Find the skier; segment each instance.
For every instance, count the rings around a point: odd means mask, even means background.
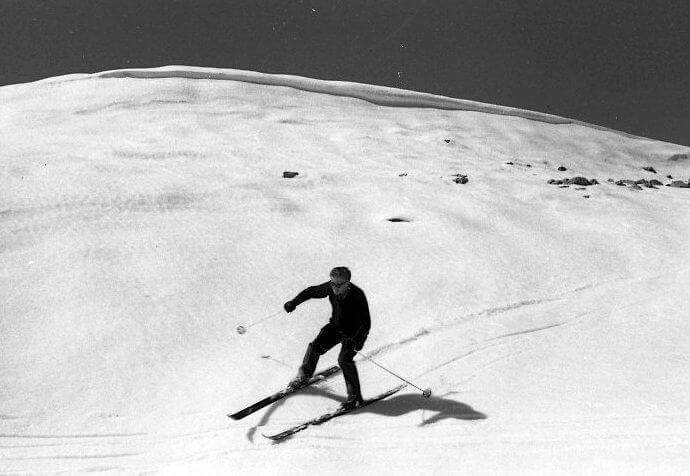
[[[338,344],[343,344],[337,359],[346,383],[347,399],[342,405],[345,409],[355,408],[363,402],[357,370],[353,359],[357,352],[361,350],[370,330],[370,316],[367,300],[363,291],[351,282],[351,271],[345,267],[335,267],[330,274],[330,281],[306,288],[293,299],[284,304],[285,311],[290,314],[300,304],[308,299],[328,297],[332,307],[332,314],[328,323],[322,328],[317,336],[308,346],[297,375],[290,383],[289,387],[295,387],[313,375],[320,357]]]

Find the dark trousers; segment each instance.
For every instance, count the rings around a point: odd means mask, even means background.
[[[313,376],[320,356],[326,353],[336,345],[342,342],[343,336],[341,332],[336,327],[331,324],[326,324],[321,330],[315,339],[309,344],[299,371],[301,375],[307,378]],[[356,354],[355,350],[343,345],[338,356],[338,363],[343,373],[347,391],[348,399],[362,399],[358,374],[353,358]]]

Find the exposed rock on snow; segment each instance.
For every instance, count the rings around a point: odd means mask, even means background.
[[[619,186],[629,186],[636,185],[636,182],[632,180],[624,179],[622,179],[615,182],[615,184]]]
[[[283,173],[283,177],[286,178],[293,178],[299,175],[299,172],[285,171]]]
[[[562,179],[551,179],[547,182],[550,184],[561,185],[573,185],[586,186],[597,185],[598,181],[595,179],[588,179],[584,177],[578,176],[578,177]]]
[[[468,177],[467,175],[459,174],[455,174],[454,177],[456,177],[453,181],[456,183],[461,184],[465,184],[469,182]]]
[[[656,179],[649,180],[645,179],[632,180],[628,179],[621,179],[614,182],[613,179],[608,179],[609,182],[614,183],[619,186],[627,186],[630,188],[641,191],[642,187],[654,189],[664,185],[662,182]],[[676,180],[670,184],[666,184],[666,186],[681,188],[687,188],[689,187],[688,183],[681,181]]]
[[[598,185],[598,181],[595,179],[588,179],[584,177],[579,176],[569,180],[568,182],[571,184],[586,186],[594,185]]]

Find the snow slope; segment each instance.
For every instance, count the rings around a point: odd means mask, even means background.
[[[0,89],[0,473],[107,472],[326,474],[374,473],[677,473],[690,468],[688,341],[690,306],[690,191],[681,188],[633,189],[608,183],[606,179],[690,179],[688,160],[668,160],[689,149],[544,114],[367,85],[183,66],[68,76]],[[332,407],[345,395],[341,377],[236,423],[224,416],[281,387],[294,373],[307,344],[328,317],[327,301],[312,301],[237,335],[235,328],[274,313],[304,287],[327,280],[330,268],[349,265],[355,282],[367,292],[374,324],[364,350],[384,365],[435,392],[429,400],[412,388],[358,413],[310,429],[281,444],[268,443],[259,433],[277,431]],[[396,379],[364,360],[359,365],[365,397],[397,384]],[[549,178],[596,177],[600,185],[563,188],[546,183]],[[336,361],[334,350],[322,358],[322,367]],[[455,183],[456,173],[469,176],[468,184]],[[281,177],[287,170],[300,172],[295,179]]]

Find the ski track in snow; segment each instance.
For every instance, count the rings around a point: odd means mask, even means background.
[[[639,280],[648,278],[621,278],[598,284],[592,283],[580,286],[568,291],[549,297],[522,300],[501,306],[487,308],[477,312],[461,316],[449,323],[443,323],[433,327],[426,327],[420,330],[412,336],[384,346],[379,347],[369,352],[372,357],[400,350],[407,344],[415,342],[421,339],[430,338],[437,333],[444,333],[455,326],[467,325],[468,321],[479,321],[499,315],[524,308],[551,302],[561,302],[572,298],[572,294],[578,294],[591,289],[625,281]],[[533,333],[553,329],[565,325],[582,317],[588,313],[583,313],[561,322],[557,316],[554,321],[535,328],[530,328],[485,338],[483,345],[510,337],[523,336]],[[447,362],[417,376],[421,377],[442,368],[446,365],[478,351],[478,349],[474,349],[465,354],[461,355]],[[491,323],[496,326],[501,326],[500,321]]]

